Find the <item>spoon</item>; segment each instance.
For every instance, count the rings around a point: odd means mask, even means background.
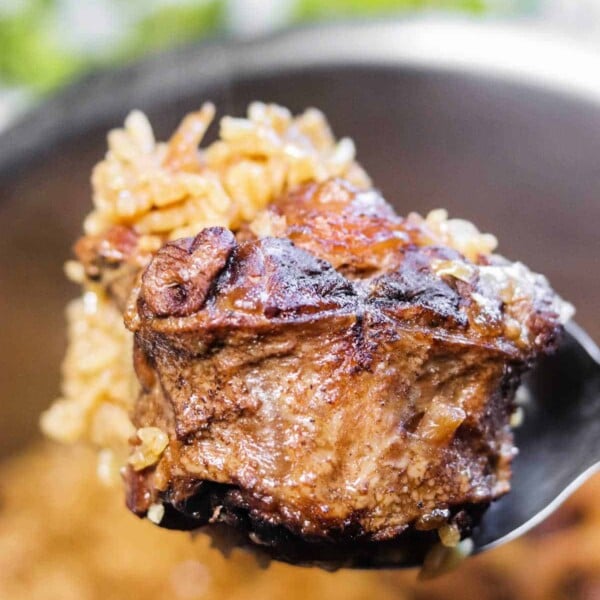
[[[524,419],[522,425],[515,430],[515,443],[519,452],[513,463],[513,473],[510,493],[492,504],[472,536],[474,553],[485,551],[515,539],[533,528],[558,508],[560,504],[590,477],[600,470],[600,350],[586,333],[575,322],[569,322],[562,342],[556,353],[541,360],[525,380],[526,400],[523,405]]]

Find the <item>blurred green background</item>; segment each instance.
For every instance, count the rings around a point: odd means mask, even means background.
[[[490,12],[527,11],[534,7],[534,2],[491,2],[487,0],[305,0],[226,1],[217,0],[0,0],[0,84],[6,86],[24,85],[38,93],[44,93],[95,67],[113,64],[133,59],[146,52],[224,32],[248,34],[295,23],[341,17],[367,17],[411,11],[455,11],[477,15]]]
[[[146,53],[216,35],[249,36],[296,24],[340,18],[381,18],[412,14],[443,13],[476,19],[503,18],[555,21],[557,16],[561,23],[567,23],[579,14],[584,16],[585,23],[590,23],[590,7],[597,7],[596,14],[600,24],[600,0],[262,0],[0,0],[0,128],[45,95],[91,70],[127,63]]]

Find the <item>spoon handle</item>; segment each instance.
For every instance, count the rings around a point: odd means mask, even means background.
[[[566,327],[586,351],[589,359],[589,364],[584,367],[581,375],[584,380],[583,390],[584,400],[581,404],[581,413],[582,426],[589,430],[586,437],[591,443],[590,454],[597,468],[600,468],[600,349],[584,330],[572,322]]]

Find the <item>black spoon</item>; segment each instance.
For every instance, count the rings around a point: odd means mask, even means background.
[[[564,340],[556,353],[541,360],[526,381],[527,399],[523,405],[524,417],[523,424],[514,432],[519,453],[513,464],[512,490],[509,494],[493,504],[484,516],[473,537],[475,553],[487,550],[517,538],[545,519],[573,492],[593,474],[600,470],[600,350],[586,333],[575,322],[567,324]]]

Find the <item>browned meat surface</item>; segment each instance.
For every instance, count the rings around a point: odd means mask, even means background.
[[[363,276],[390,269],[399,263],[398,251],[409,243],[418,241],[421,231],[396,215],[391,207],[375,190],[357,191],[341,180],[333,180],[324,185],[310,183],[285,196],[258,217],[251,226],[255,233],[288,238],[296,245],[329,262],[332,266],[348,276],[354,277]]]
[[[104,288],[120,309],[124,310],[126,302],[141,268],[149,262],[151,255],[147,252],[141,251],[138,247],[139,236],[132,229],[122,226],[113,226],[101,235],[90,235],[82,237],[75,245],[74,251],[79,261],[83,266],[86,277],[90,280],[97,282]]]
[[[165,244],[153,257],[137,249],[135,234],[124,228],[81,240],[76,249],[88,275],[102,281],[121,307],[130,294],[125,319],[135,336],[134,362],[142,390],[132,419],[139,432],[133,447],[156,455],[127,467],[127,505],[141,517],[148,513],[164,527],[188,528],[221,523],[241,531],[240,543],[258,544],[274,557],[296,562],[393,562],[396,553],[409,549],[416,557],[444,525],[464,536],[487,504],[509,490],[510,464],[514,451],[508,423],[519,378],[538,353],[552,350],[561,331],[554,294],[543,278],[493,255],[469,259],[441,243],[421,219],[399,217],[375,191],[359,192],[341,180],[301,187],[270,207],[236,235],[223,228],[207,228],[196,236]],[[160,439],[154,449],[147,436]]]

